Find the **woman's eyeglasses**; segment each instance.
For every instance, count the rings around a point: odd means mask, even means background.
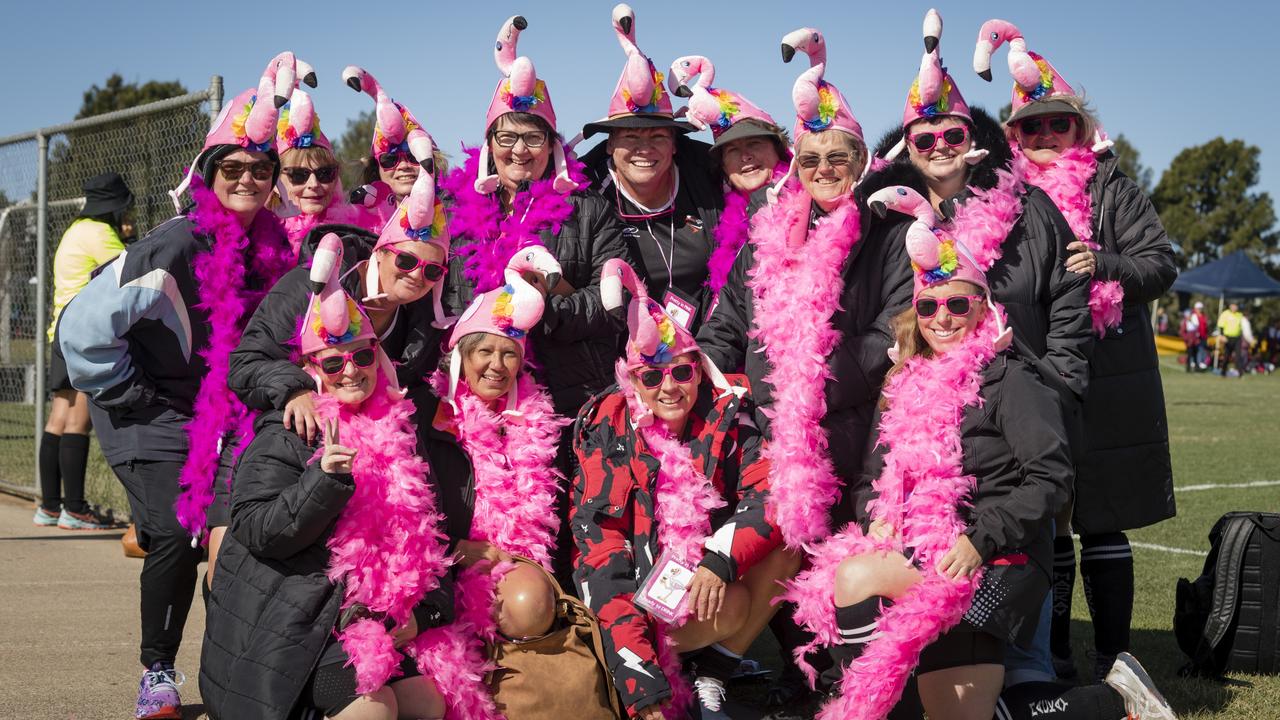
[[[916,300],[915,305],[917,316],[924,318],[930,318],[937,314],[940,307],[944,305],[951,316],[963,317],[969,314],[975,301],[979,302],[986,296],[979,294],[977,295],[956,295],[943,298],[920,298]]]
[[[376,359],[375,347],[370,346],[352,352],[332,355],[316,359],[316,363],[326,375],[333,376],[341,374],[349,361],[356,369],[366,369],[372,366]]]
[[[338,166],[325,166],[313,169],[296,167],[285,168],[282,172],[292,185],[296,186],[305,185],[313,174],[319,183],[326,184],[334,182],[338,176]]]
[[[811,170],[819,168],[824,160],[831,168],[842,168],[849,165],[852,161],[852,155],[848,152],[833,152],[824,156],[815,154],[805,154],[801,155],[797,158],[797,162],[800,167],[804,169]]]
[[[423,278],[428,281],[439,281],[447,272],[446,266],[436,262],[422,259],[411,253],[394,251],[393,263],[397,270],[406,274],[410,274],[419,268],[423,268]]]
[[[1019,128],[1024,135],[1031,136],[1039,135],[1047,124],[1048,129],[1054,134],[1059,135],[1067,134],[1073,127],[1075,119],[1072,115],[1059,115],[1047,117],[1035,117],[1022,120],[1019,124]]]
[[[939,139],[950,147],[957,147],[964,144],[969,138],[968,127],[960,126],[950,128],[940,131],[927,131],[915,134],[909,136],[909,140],[918,152],[925,153],[934,149]]]
[[[681,384],[687,384],[691,382],[695,374],[696,367],[695,363],[688,362],[664,367],[645,367],[632,370],[633,374],[646,389],[655,389],[662,385],[666,376],[670,375],[675,382]]]
[[[522,133],[518,133],[511,131],[496,131],[492,137],[498,146],[505,148],[514,147],[519,141],[523,140],[525,146],[531,149],[536,149],[545,145],[548,140],[548,134],[544,131],[530,131]]]
[[[274,174],[275,164],[269,161],[257,161],[250,163],[233,160],[220,160],[216,165],[223,179],[229,182],[237,182],[247,170],[253,179],[260,181],[271,180]]]

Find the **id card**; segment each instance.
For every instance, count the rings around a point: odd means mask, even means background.
[[[683,616],[690,584],[694,576],[694,571],[685,567],[664,553],[658,557],[653,568],[634,596],[634,604],[665,623],[673,623]]]
[[[686,297],[677,289],[669,287],[664,294],[663,301],[664,311],[687,332],[692,326],[692,322],[696,313],[696,304]]]

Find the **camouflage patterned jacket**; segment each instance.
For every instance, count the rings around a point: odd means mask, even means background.
[[[654,620],[633,604],[632,597],[659,554],[653,495],[659,464],[631,424],[625,400],[615,386],[588,401],[578,416],[573,440],[579,468],[574,479],[572,521],[574,578],[583,599],[600,619],[606,653],[617,688],[631,715],[670,696],[670,687],[658,664]],[[763,440],[754,420],[756,411],[749,395],[730,394],[717,399],[709,383],[703,383],[685,434],[696,465],[717,486],[728,504],[712,517],[713,534],[701,564],[729,583],[740,578],[750,567],[781,544],[780,530],[766,517],[769,466],[762,456]],[[743,376],[728,376],[731,385],[747,387]]]

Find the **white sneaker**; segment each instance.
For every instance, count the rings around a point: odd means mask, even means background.
[[[1172,709],[1156,688],[1153,681],[1137,660],[1127,652],[1121,652],[1103,681],[1122,696],[1128,717],[1132,720],[1176,720],[1176,716]]]
[[[698,703],[699,717],[703,720],[718,720],[729,717],[721,709],[726,696],[726,690],[724,685],[720,680],[709,677],[699,676],[694,679],[694,693]]]

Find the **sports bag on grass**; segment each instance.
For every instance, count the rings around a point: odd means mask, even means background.
[[[1219,678],[1225,673],[1280,674],[1280,514],[1261,512],[1230,512],[1219,519],[1210,532],[1211,549],[1205,562],[1202,575],[1192,582],[1182,577],[1177,584],[1174,629],[1179,647],[1191,658],[1181,673]]]
[[[557,593],[555,625],[547,635],[527,641],[503,641],[492,647],[492,659],[498,668],[490,675],[489,686],[498,708],[508,720],[618,720],[624,716],[606,661],[598,621],[587,606],[562,590],[554,578],[543,570],[545,576]],[[542,569],[534,563],[518,558],[517,561]]]

